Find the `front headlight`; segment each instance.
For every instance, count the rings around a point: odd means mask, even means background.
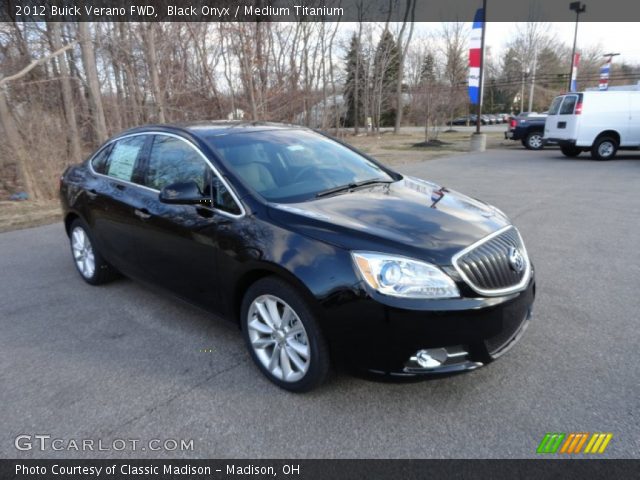
[[[362,277],[370,287],[382,294],[398,297],[422,299],[432,299],[455,298],[460,296],[459,291],[452,279],[437,267],[428,263],[403,257],[370,252],[352,252],[352,256],[357,269]]]

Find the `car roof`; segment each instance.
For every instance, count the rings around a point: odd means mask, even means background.
[[[271,122],[228,121],[228,120],[206,120],[202,121],[181,122],[169,124],[153,124],[136,127],[122,132],[113,138],[137,133],[156,132],[178,133],[189,134],[199,137],[207,136],[206,137],[231,134],[273,130],[302,129],[308,128],[300,125]]]

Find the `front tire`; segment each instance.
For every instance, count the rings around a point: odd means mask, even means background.
[[[598,160],[604,161],[612,159],[615,155],[617,151],[618,147],[618,142],[613,137],[604,136],[597,139],[596,140],[591,149],[591,155],[593,159]]]
[[[573,145],[564,145],[560,147],[561,151],[566,157],[573,158],[577,157],[582,151],[580,148]]]
[[[109,263],[105,260],[97,249],[87,226],[82,220],[77,219],[72,222],[69,230],[70,246],[75,265],[83,280],[92,285],[98,285],[106,283],[117,277],[117,273]]]
[[[244,296],[241,311],[241,326],[247,347],[254,362],[266,377],[281,388],[294,392],[307,392],[320,385],[326,379],[330,365],[328,349],[312,308],[297,290],[287,283],[276,277],[266,277],[253,284]]]
[[[544,146],[542,134],[539,132],[530,132],[524,140],[523,144],[527,149],[532,150],[541,150]]]

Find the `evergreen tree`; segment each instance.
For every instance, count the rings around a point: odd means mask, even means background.
[[[400,53],[397,45],[392,33],[387,30],[383,34],[377,46],[374,59],[374,70],[376,90],[379,97],[379,114],[380,126],[393,126],[395,122],[396,110],[397,106],[394,104],[395,96],[395,90],[398,79],[400,60]]]
[[[345,126],[352,127],[356,125],[356,117],[358,125],[364,125],[364,92],[366,84],[364,61],[360,44],[355,32],[351,39],[349,51],[346,58],[346,81],[344,91],[344,100],[346,107],[346,111]]]
[[[430,53],[426,54],[422,64],[420,76],[420,82],[423,83],[433,82],[435,79],[435,63],[433,55]]]

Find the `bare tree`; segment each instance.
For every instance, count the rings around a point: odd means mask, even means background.
[[[394,132],[395,134],[399,133],[402,120],[403,108],[403,96],[402,87],[404,76],[404,64],[406,55],[410,45],[413,33],[415,16],[416,0],[407,0],[403,23],[397,38],[397,44],[399,52],[398,67],[398,76],[396,88],[396,100],[397,110],[395,119]],[[409,28],[406,40],[405,34],[408,24]]]
[[[67,50],[73,47],[75,44],[68,44],[47,55],[32,61],[26,66],[16,73],[0,78],[0,121],[4,130],[7,142],[14,154],[19,177],[28,193],[36,200],[42,197],[40,188],[37,185],[36,175],[33,169],[33,162],[30,160],[25,142],[19,132],[16,120],[11,111],[7,102],[7,86],[11,81],[15,81],[25,76],[32,70],[50,60],[63,54]],[[30,54],[26,51],[27,54],[30,59]]]
[[[443,52],[445,60],[444,74],[449,86],[449,120],[453,120],[456,110],[463,102],[464,97],[460,98],[461,86],[466,82],[467,66],[465,61],[466,45],[466,39],[468,34],[468,30],[463,22],[443,23],[441,30],[441,34],[443,43]]]
[[[160,84],[158,59],[156,49],[156,34],[157,24],[152,22],[145,25],[143,32],[144,43],[145,47],[145,53],[147,57],[147,64],[151,81],[151,85],[157,113],[159,123],[166,123],[164,95]]]
[[[74,106],[72,89],[69,70],[66,55],[59,55],[56,59],[58,64],[58,68],[60,75],[60,82],[64,113],[68,128],[68,142],[71,148],[71,157],[76,161],[80,161],[82,155],[80,143],[80,136],[77,124],[75,107]],[[56,22],[51,22],[46,24],[49,31],[52,47],[55,52],[63,50],[60,24]]]
[[[107,130],[97,70],[93,41],[89,31],[88,22],[78,22],[78,33],[80,38],[83,66],[85,73],[88,90],[92,121],[94,128],[95,139],[97,143],[103,143],[107,138]]]

